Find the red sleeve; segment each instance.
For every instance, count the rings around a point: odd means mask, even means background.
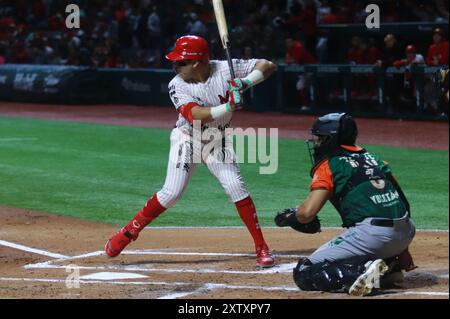
[[[197,106],[198,106],[198,104],[194,102],[190,102],[181,106],[177,109],[183,116],[185,118],[189,121],[190,124],[194,124],[193,123],[192,109]]]
[[[375,47],[371,47],[370,49],[369,47],[369,53],[367,59],[368,57],[368,64],[374,64],[377,60],[381,59],[382,56],[380,51]]]
[[[393,66],[396,67],[400,67],[408,64],[406,60],[402,59],[403,60],[396,60],[393,62]]]
[[[294,48],[290,48],[287,52],[285,58],[285,63],[288,64],[292,64],[296,63],[294,55]]]
[[[317,62],[315,58],[310,52],[305,49],[306,53],[306,58],[305,60],[306,64],[315,64]]]
[[[449,43],[450,42],[446,41],[442,44],[441,57],[440,64],[443,65],[448,65],[449,59]]]
[[[347,58],[349,61],[353,61],[356,62],[357,60],[357,54],[355,49],[351,48],[349,50],[348,48],[347,54]]]
[[[432,65],[434,52],[434,45],[431,45],[429,48],[426,59],[426,64],[428,65]]]
[[[295,63],[299,64],[303,64],[303,58],[302,60],[303,54],[303,47],[301,46],[295,46],[293,52],[293,57],[295,61]]]
[[[302,45],[299,45],[296,51],[296,60],[298,64],[314,64],[317,62],[316,61],[313,55]]]
[[[310,189],[311,191],[317,189],[325,189],[327,190],[332,194],[334,190],[334,187],[332,174],[330,169],[328,160],[327,160],[323,162],[322,162],[316,170],[315,170],[313,178],[311,182]]]

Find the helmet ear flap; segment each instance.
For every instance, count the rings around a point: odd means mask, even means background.
[[[342,145],[353,145],[355,144],[358,133],[358,131],[356,123],[353,118],[349,115],[345,114],[341,117],[339,125],[339,133],[338,131],[339,137],[339,144]]]

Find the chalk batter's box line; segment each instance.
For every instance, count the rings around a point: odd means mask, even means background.
[[[97,267],[85,267],[81,266],[80,269],[99,270],[124,270],[133,271],[156,272],[188,273],[189,272],[217,273],[240,274],[266,274],[290,272],[295,264],[283,264],[275,268],[259,271],[231,271],[211,269],[196,270],[188,269],[159,269],[136,267],[119,267],[115,266]],[[0,240],[0,245],[49,257],[56,258],[58,259],[35,264],[24,265],[26,269],[33,268],[49,269],[52,268],[56,269],[67,268],[67,266],[60,266],[54,265],[54,263],[98,256],[105,254],[101,251],[92,252],[71,257],[42,250],[6,241]],[[123,254],[171,255],[208,256],[253,256],[253,254],[219,253],[180,252],[172,252],[152,250],[131,250],[123,252]],[[448,273],[437,275],[438,279],[439,278],[448,280]],[[280,255],[277,256],[300,258],[300,256],[294,255]]]
[[[163,268],[148,268],[136,266],[76,266],[80,269],[87,270],[111,270],[134,271],[142,272],[177,273],[216,273],[233,274],[237,275],[242,274],[255,274],[262,275],[284,273],[291,273],[296,264],[296,263],[281,264],[269,269],[250,271],[228,270],[206,269],[197,269]],[[125,255],[159,255],[192,256],[211,256],[220,257],[224,256],[241,257],[254,257],[254,254],[224,253],[209,253],[187,252],[170,252],[160,251],[138,250],[132,250],[121,253]],[[97,251],[66,258],[62,258],[34,264],[24,265],[25,269],[65,269],[70,265],[55,265],[56,263],[72,261],[80,259],[105,255],[103,251]],[[298,255],[277,255],[280,257],[285,257],[298,258],[302,256]]]
[[[258,271],[233,271],[209,269],[162,269],[152,268],[132,267],[128,266],[124,267],[111,266],[91,267],[79,266],[79,269],[92,270],[119,270],[153,272],[184,273],[196,273],[200,272],[205,273],[217,273],[240,274],[267,274],[285,272],[290,272],[295,265],[286,264],[283,270],[280,266],[271,269]],[[24,266],[25,269],[65,269],[68,267],[55,265],[55,263],[63,262],[104,255],[104,251],[97,251],[71,257],[59,254],[52,253],[47,251],[5,241],[0,241],[0,245],[49,257],[56,258],[55,260],[51,260],[34,264],[29,264]],[[238,257],[254,257],[254,254],[232,253],[211,253],[189,252],[173,252],[149,250],[130,250],[122,253],[124,255],[168,255],[191,256],[198,256],[221,257],[225,256]],[[279,257],[294,258],[299,258],[299,255],[281,255],[280,253]]]
[[[193,252],[171,252],[155,250],[128,250],[122,252],[121,255],[160,255],[183,256],[190,256],[225,257],[254,257],[254,254],[240,253],[215,253]],[[71,261],[79,259],[94,257],[105,255],[104,251],[95,251],[93,252],[87,253],[80,255],[70,257],[66,256],[57,259],[39,263],[35,264],[26,265],[32,267],[39,265],[53,265],[51,264],[67,261]],[[286,258],[295,258],[296,260],[301,257],[306,257],[302,255],[279,254],[275,254],[275,257]]]
[[[173,293],[162,296],[157,299],[173,299],[186,297],[195,294],[199,294],[210,293],[221,289],[242,290],[275,291],[298,292],[304,294],[322,294],[322,292],[308,291],[301,291],[296,287],[289,287],[285,286],[275,287],[253,286],[244,286],[223,284],[211,283],[202,283],[201,286],[193,291],[178,293]],[[127,282],[119,281],[80,280],[79,281],[80,284],[91,284],[114,285],[154,285],[173,286],[177,287],[194,285],[192,283],[176,282],[141,282],[131,281]],[[449,293],[445,292],[415,291],[394,291],[386,291],[388,297],[396,295],[412,295],[435,296],[447,296],[448,298]],[[63,279],[22,278],[8,278],[2,277],[0,281],[19,282],[65,283],[67,281]],[[348,296],[344,294],[330,294],[330,296],[347,298]],[[372,296],[378,298],[386,298],[386,295]]]
[[[211,269],[204,268],[202,269],[162,268],[151,268],[136,266],[77,266],[81,270],[103,270],[126,271],[161,273],[200,273],[215,274],[213,273],[240,275],[261,275],[284,274],[291,274],[292,270],[296,265],[296,262],[290,263],[280,264],[268,269],[251,271],[233,270]],[[198,256],[235,256],[240,257],[255,256],[252,254],[226,253],[209,253],[187,252],[171,252],[151,250],[130,250],[121,253],[125,255],[165,255]],[[63,262],[92,257],[96,257],[104,255],[104,251],[97,251],[66,258],[62,258],[41,263],[25,265],[25,269],[65,269],[70,265],[55,265],[55,263]],[[442,272],[446,269],[436,269],[422,269],[429,272],[421,272],[422,275],[431,275],[441,279],[448,279],[448,269],[446,273],[436,274],[432,272]],[[277,255],[284,257],[302,257],[295,255]]]
[[[55,260],[51,260],[46,262],[26,265],[25,268],[67,268],[67,266],[62,266],[52,265],[52,263],[98,256],[105,254],[101,251],[93,252],[71,257],[53,253],[47,251],[13,243],[0,240],[0,245],[53,258],[62,257]],[[297,287],[269,287],[247,286],[236,286],[223,284],[205,283],[202,286],[192,292],[178,293],[166,295],[160,298],[179,298],[202,292],[210,292],[217,289],[245,289],[268,290],[270,291],[277,290],[299,291]],[[168,252],[141,250],[127,251],[126,254],[149,254],[192,255],[221,256],[225,255],[230,256],[254,256],[250,254],[211,253],[202,253]],[[80,280],[80,283],[91,284],[109,284],[126,285],[135,284],[148,285],[152,284],[161,285],[176,285],[193,284],[191,283],[183,283],[147,282],[130,282],[108,281]],[[0,281],[20,281],[27,282],[31,281],[42,282],[66,282],[62,279],[51,279],[15,278],[0,278]],[[394,292],[395,295],[419,295],[442,296],[448,296],[448,293],[434,292],[407,291],[405,292]],[[263,270],[256,272],[237,272],[240,273],[251,273],[264,274]],[[79,267],[86,269],[99,269],[99,267]],[[448,273],[440,276],[448,279]],[[177,269],[176,271],[186,271]],[[286,257],[291,255],[282,255]],[[295,255],[292,257],[301,257]],[[301,292],[304,293],[312,293],[310,292]],[[275,272],[280,273],[279,270]],[[129,268],[124,268],[129,270]]]

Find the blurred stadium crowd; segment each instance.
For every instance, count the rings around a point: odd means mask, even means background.
[[[87,65],[97,67],[115,68],[170,67],[163,58],[178,36],[185,34],[201,35],[210,41],[212,57],[222,56],[213,10],[209,0],[32,0],[0,0],[0,63],[18,63],[72,65]],[[380,4],[382,22],[437,22],[448,23],[448,2],[444,0],[399,0],[395,1],[327,0],[223,0],[231,32],[234,57],[263,57],[286,63],[342,63],[396,65],[424,62],[431,65],[448,64],[448,42],[442,29],[436,30],[432,38],[422,39],[422,43],[412,43],[393,34],[387,35],[380,39],[350,36],[345,53],[337,53],[319,27],[325,24],[348,23],[364,23],[367,14],[364,9],[368,3]],[[66,16],[65,9],[68,3],[78,4],[81,10],[81,29],[67,29],[65,25]]]
[[[425,76],[424,82],[418,83],[410,67],[416,64],[435,66],[448,65],[449,45],[447,38],[449,15],[449,3],[445,0],[223,0],[232,42],[231,55],[236,58],[267,58],[279,64],[313,64],[317,63],[375,65],[381,67],[405,67],[398,73],[386,73],[384,91],[387,103],[386,113],[407,112],[416,112],[418,98],[423,96],[423,112],[448,117],[448,103],[443,103],[435,89],[431,75]],[[0,0],[0,63],[89,66],[96,68],[172,68],[170,64],[164,57],[179,36],[189,34],[202,36],[210,42],[211,58],[224,58],[211,1],[207,0]],[[370,107],[371,103],[380,99],[376,75],[372,73],[360,73],[351,75],[351,98],[364,108]],[[288,87],[295,88],[298,108],[304,112],[312,109],[310,86],[313,80],[312,74],[300,72],[285,76]],[[345,98],[343,79],[340,75],[328,75],[324,78],[316,77],[327,87],[322,94],[327,98],[327,105],[331,102],[337,105]],[[386,29],[370,33],[364,24],[368,13],[364,10],[368,4],[377,4],[380,9],[381,22]],[[80,9],[80,29],[70,29],[66,27],[67,4],[77,4]],[[423,88],[423,94],[418,92],[417,88]]]

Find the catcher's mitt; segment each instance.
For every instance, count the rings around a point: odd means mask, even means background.
[[[320,221],[316,215],[311,222],[307,223],[299,223],[295,215],[296,213],[296,208],[290,208],[289,209],[285,209],[281,212],[278,212],[274,219],[276,225],[280,227],[284,227],[289,226],[295,230],[305,233],[316,233],[321,231],[321,226]]]

